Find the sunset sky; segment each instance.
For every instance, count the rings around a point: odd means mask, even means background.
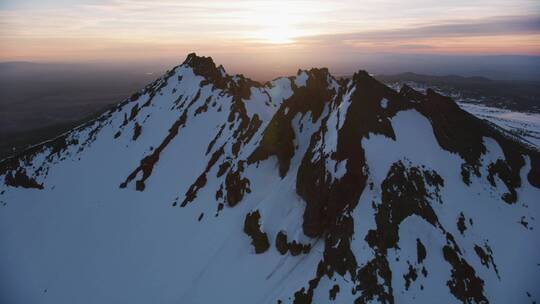
[[[269,61],[286,57],[291,60],[357,54],[380,53],[479,55],[511,54],[526,55],[540,55],[540,0],[465,0],[443,1],[413,0],[409,1],[391,0],[350,0],[332,1],[314,0],[292,1],[252,1],[92,0],[1,0],[0,5],[0,61],[26,60],[34,61],[134,60],[181,57],[191,50],[233,62],[242,60],[243,56],[251,56],[252,61]]]

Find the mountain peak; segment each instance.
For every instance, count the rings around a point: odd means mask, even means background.
[[[211,66],[215,67],[215,64],[211,56],[199,56],[194,52],[191,53],[189,53],[183,63],[193,67],[196,66],[205,66],[203,65]]]
[[[192,68],[195,74],[202,76],[210,80],[217,80],[222,78],[226,76],[225,70],[221,64],[218,68],[215,63],[211,57],[199,56],[195,53],[189,53],[182,65],[186,65]]]

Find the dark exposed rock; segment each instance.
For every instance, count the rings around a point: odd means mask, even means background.
[[[220,177],[230,168],[231,164],[231,162],[229,161],[224,161],[219,167],[218,171],[216,175],[216,177]]]
[[[457,227],[461,234],[463,235],[465,231],[467,228],[465,224],[465,218],[463,214],[464,213],[460,213],[460,217],[458,218]]]
[[[276,247],[279,252],[283,255],[290,251],[292,256],[296,256],[302,253],[309,253],[311,246],[310,244],[304,244],[297,242],[294,239],[292,242],[288,242],[286,234],[281,230],[276,237]]]
[[[130,113],[129,120],[133,120],[137,115],[139,111],[139,108],[137,104],[135,104],[132,108]]]
[[[310,280],[308,284],[309,286],[307,290],[303,287],[294,294],[294,297],[293,304],[307,304],[312,303],[314,289],[318,286],[320,274],[321,273],[320,269],[321,264],[320,263],[317,272],[318,273],[317,278]]]
[[[462,181],[468,186],[470,186],[471,182],[471,171],[473,171],[476,169],[472,166],[468,165],[464,163],[464,164],[461,165],[461,171]]]
[[[299,243],[293,240],[293,241],[288,244],[289,246],[289,250],[291,254],[291,255],[296,256],[303,253],[306,254],[310,252],[311,246],[310,244],[305,244]]]
[[[215,195],[216,201],[223,197],[223,186],[222,184],[218,190],[217,190]]]
[[[510,169],[505,161],[499,159],[495,163],[488,166],[488,179],[492,186],[496,187],[494,176],[497,175],[503,182],[507,187],[509,191],[508,193],[504,193],[501,197],[506,203],[511,204],[517,202],[517,194],[515,188],[521,187],[521,181],[518,175],[513,175]]]
[[[127,125],[129,122],[128,123],[127,113],[124,113],[124,117],[122,125],[121,125],[122,127]]]
[[[531,159],[531,169],[527,176],[528,176],[529,183],[535,187],[540,189],[540,153],[531,153],[529,155]]]
[[[335,284],[329,292],[329,299],[331,300],[335,300],[338,293],[339,293],[340,289],[339,285]]]
[[[345,176],[338,181],[327,181],[324,157],[320,157],[318,163],[312,163],[314,156],[313,148],[325,135],[324,119],[320,131],[312,136],[312,143],[304,158],[297,177],[297,190],[307,203],[304,219],[304,232],[311,236],[318,236],[324,231],[328,233],[326,241],[329,245],[325,246],[324,272],[331,274],[333,269],[355,269],[354,255],[348,256],[347,240],[351,238],[342,236],[352,235],[352,225],[347,224],[347,210],[353,210],[365,184],[366,171],[363,150],[359,144],[362,138],[370,133],[381,134],[394,139],[394,134],[388,119],[398,111],[410,108],[422,109],[429,98],[418,94],[412,98],[413,103],[403,100],[404,95],[400,97],[377,86],[366,73],[358,73],[353,80],[362,83],[363,90],[358,94],[353,94],[344,125],[339,131],[337,152],[331,156],[335,161],[347,160],[347,168]],[[385,289],[377,283],[376,276],[367,274],[379,271],[389,273],[390,269],[385,269],[386,262],[385,253],[387,248],[395,247],[397,243],[397,228],[403,219],[410,215],[415,214],[420,216],[437,228],[445,232],[438,222],[430,202],[435,201],[442,203],[438,189],[444,185],[442,178],[435,172],[418,168],[410,168],[406,175],[395,172],[395,176],[389,176],[395,182],[385,181],[402,186],[400,193],[383,192],[382,204],[387,206],[377,212],[381,215],[387,212],[388,217],[380,216],[381,230],[370,231],[367,237],[369,243],[381,252],[376,259],[360,268],[359,274],[350,276],[358,282],[358,286],[372,286],[367,293],[365,288],[358,288],[364,291],[358,302],[366,301],[375,297],[391,302],[393,298],[391,294],[383,294]],[[463,167],[464,179],[470,179],[469,172],[477,173],[473,156]],[[327,257],[331,256],[332,249],[336,243],[343,246],[333,263]],[[402,192],[411,193],[401,199],[404,203],[394,208],[388,207],[390,200],[399,201]],[[419,262],[425,258],[425,247],[419,242],[418,246]],[[378,102],[383,98],[389,99],[388,108],[381,109]],[[350,197],[332,198],[333,193],[346,194]],[[331,221],[335,214],[341,216],[338,221]],[[421,273],[427,277],[427,270],[423,267]],[[444,136],[444,128],[440,128],[440,137]],[[478,157],[486,150],[479,148]],[[439,124],[444,125],[445,118],[441,118]],[[391,289],[389,278],[386,289]],[[452,243],[453,238],[450,234],[448,241]],[[390,222],[385,224],[385,219],[391,218]],[[347,118],[350,114],[355,120]],[[504,136],[499,141],[504,142]],[[490,134],[497,133],[490,130]]]
[[[224,130],[226,125],[224,124],[223,124],[218,132],[214,138],[209,144],[206,151],[206,154],[209,154],[216,142],[221,135],[223,131]]]
[[[209,96],[202,105],[195,110],[194,115],[195,116],[196,116],[207,111],[208,107],[208,105],[211,101],[212,100],[212,96]]]
[[[503,151],[506,160],[499,160],[494,164],[490,166],[490,183],[496,173],[509,188],[509,192],[503,195],[503,200],[508,203],[513,203],[517,201],[517,195],[515,189],[521,185],[520,171],[524,164],[523,155],[529,155],[533,164],[528,176],[529,182],[536,187],[540,187],[539,152],[531,149],[506,135],[503,131],[463,110],[450,98],[441,95],[428,88],[423,102],[415,104],[415,108],[430,119],[435,135],[440,146],[446,150],[460,155],[465,160],[465,166],[461,166],[463,179],[466,184],[470,184],[470,172],[473,172],[476,176],[480,176],[479,168],[481,155],[487,151],[483,143],[483,137],[491,137],[499,144]]]
[[[32,188],[39,189],[43,189],[43,185],[38,183],[36,180],[31,177],[30,177],[22,170],[17,170],[14,175],[13,172],[11,172],[7,173],[5,177],[5,184],[9,186],[15,187]]]
[[[491,248],[486,243],[485,245],[485,250],[481,247],[477,245],[473,246],[476,253],[480,259],[482,264],[483,265],[488,268],[489,268],[490,263],[500,280],[500,278],[497,267],[495,263],[493,258],[493,254]]]
[[[290,161],[294,154],[294,148],[293,141],[295,137],[294,130],[290,124],[283,121],[286,118],[279,118],[279,116],[274,116],[265,130],[261,144],[253,153],[248,160],[250,164],[254,162],[266,159],[272,155],[276,155],[279,163],[279,172],[282,177],[287,173]],[[284,110],[280,110],[282,114]]]
[[[211,57],[198,56],[194,53],[189,53],[183,64],[191,67],[196,75],[199,75],[205,77],[207,83],[212,83],[219,87],[225,87],[224,71],[222,67],[217,68]]]
[[[261,231],[259,222],[260,218],[260,214],[259,214],[258,210],[247,214],[245,219],[244,226],[244,231],[247,235],[251,237],[252,241],[251,243],[254,247],[257,254],[263,253],[263,252],[267,251],[270,245],[268,239],[267,234]]]
[[[199,57],[191,53],[186,61],[189,65],[194,67],[195,73],[205,77],[214,87],[224,90],[232,96],[232,100],[229,115],[227,119],[228,123],[221,126],[218,132],[209,144],[206,151],[207,155],[212,150],[215,144],[228,124],[230,131],[234,129],[232,136],[229,140],[233,142],[231,147],[232,155],[224,154],[225,145],[221,147],[220,155],[224,155],[225,160],[220,165],[216,177],[220,177],[227,173],[224,184],[220,185],[220,189],[216,193],[216,199],[224,198],[231,207],[239,203],[243,198],[245,194],[250,192],[249,184],[249,180],[242,176],[245,164],[242,160],[235,162],[227,160],[232,159],[236,160],[237,155],[243,145],[249,142],[260,126],[262,122],[256,113],[251,119],[247,114],[243,99],[249,97],[251,93],[250,90],[255,84],[251,81],[240,76],[234,80],[229,76],[225,74],[221,67],[216,68],[211,58]],[[194,190],[187,194],[193,194],[206,184],[206,176],[209,170],[209,166],[194,183],[189,190]],[[207,105],[211,103],[211,99],[207,98],[203,106],[198,108],[195,112],[200,113],[207,110]],[[186,196],[186,202],[195,199],[193,195]],[[213,166],[217,158],[212,157],[211,165]]]
[[[529,228],[529,224],[526,220],[526,217],[524,216],[522,216],[519,223],[524,227],[527,229]]]
[[[140,92],[137,92],[133,94],[129,97],[129,101],[134,101],[140,98],[141,94]]]
[[[246,127],[241,125],[239,129],[232,135],[238,140],[232,145],[232,151],[235,156],[237,156],[240,150],[241,145],[246,143],[250,141],[254,134],[255,134],[262,124],[262,122],[259,118],[257,114],[255,114],[252,119],[246,118],[249,122]],[[246,129],[240,129],[244,127]]]
[[[310,304],[312,301],[312,295],[311,297],[305,292],[305,288],[300,288],[302,289],[294,293],[294,299],[293,304]]]
[[[326,231],[325,244],[325,250],[321,270],[315,280],[325,274],[332,277],[334,271],[342,275],[349,271],[353,280],[359,280],[359,285],[371,286],[369,279],[374,277],[366,274],[372,273],[367,265],[361,268],[358,275],[356,259],[350,248],[350,244],[353,233],[353,220],[349,213],[354,209],[363,190],[367,179],[367,173],[361,139],[370,133],[381,134],[394,138],[394,134],[389,121],[386,117],[392,116],[400,109],[407,107],[407,103],[395,92],[379,83],[363,71],[353,76],[352,85],[363,88],[354,92],[342,128],[338,130],[337,152],[330,156],[337,162],[347,160],[345,175],[337,180],[330,179],[327,174],[326,157],[317,147],[328,131],[326,125],[328,117],[323,118],[320,129],[311,138],[310,145],[303,159],[297,174],[297,192],[306,202],[303,225],[304,233],[309,236],[316,237]],[[346,87],[342,82],[341,89],[337,94],[335,99],[335,106],[340,105]],[[358,301],[364,301],[378,293],[371,288]],[[383,109],[379,103],[384,98],[390,100],[388,108]],[[372,261],[369,265],[384,265],[383,261]],[[377,294],[381,299],[386,297],[381,294]]]
[[[406,218],[414,214],[421,217],[435,227],[439,226],[437,217],[430,204],[429,199],[435,197],[434,195],[443,184],[442,178],[432,171],[423,171],[415,167],[408,168],[404,166],[402,162],[397,162],[391,167],[387,176],[382,185],[382,202],[377,208],[375,218],[377,225],[377,230],[370,230],[366,238],[371,247],[376,247],[384,253],[386,249],[396,247],[399,240],[398,229],[401,222]]]
[[[185,195],[185,198],[180,207],[185,207],[188,203],[193,201],[196,197],[198,191],[206,185],[207,179],[207,175],[208,173],[223,154],[224,152],[224,146],[214,152],[211,157],[207,165],[205,170],[196,180],[189,188]]]
[[[283,232],[281,231],[277,234],[276,239],[276,244],[275,244],[277,249],[282,255],[286,254],[289,249],[287,238],[286,234]]]
[[[421,272],[424,277],[427,277],[428,274],[426,268],[424,267],[422,267]]]
[[[387,117],[391,116],[397,111],[407,106],[406,102],[392,90],[381,84],[364,72],[359,72],[352,78],[353,85],[362,88],[354,92],[351,97],[352,101],[349,107],[342,128],[338,130],[337,152],[331,157],[337,161],[347,160],[346,173],[342,178],[336,181],[331,181],[327,178],[325,163],[325,156],[315,148],[327,131],[324,119],[320,130],[312,136],[309,148],[303,159],[297,175],[297,192],[307,202],[303,226],[305,234],[309,236],[318,236],[330,226],[338,225],[337,218],[348,211],[354,209],[365,186],[367,178],[363,148],[361,146],[361,139],[370,133],[381,134],[394,138],[393,130]],[[381,108],[380,102],[384,97],[391,101],[386,109]],[[343,92],[339,92],[335,102],[340,103]],[[317,159],[316,163],[312,163],[312,159]],[[353,234],[351,229],[349,236]]]
[[[403,85],[399,92],[400,95],[405,97],[413,101],[420,102],[424,101],[426,98],[426,96],[419,92],[413,89],[409,86],[407,85]]]
[[[313,69],[308,72],[308,78],[305,86],[301,87],[297,87],[293,86],[294,94],[288,99],[284,101],[264,131],[261,143],[248,159],[248,163],[264,160],[275,154],[278,159],[280,176],[284,177],[288,172],[291,160],[294,155],[295,148],[293,143],[295,136],[292,124],[292,119],[299,113],[303,115],[311,111],[312,122],[318,120],[324,108],[325,104],[331,101],[331,97],[335,93],[328,88],[329,73],[327,69]]]
[[[246,192],[248,193],[252,190],[249,189],[249,180],[241,175],[244,169],[244,164],[242,161],[238,163],[237,169],[228,173],[225,180],[226,194],[226,199],[228,204],[232,207],[242,200],[243,197]]]
[[[477,277],[474,269],[462,258],[461,259],[456,251],[452,246],[446,245],[443,248],[443,255],[445,259],[452,267],[452,278],[447,283],[451,293],[458,299],[464,303],[488,303],[487,299],[484,295],[484,282],[481,278]]]
[[[405,286],[406,290],[408,290],[412,282],[414,282],[417,278],[418,276],[416,270],[413,266],[409,264],[408,272],[403,276],[405,281]]]
[[[161,152],[165,149],[168,145],[177,135],[180,129],[185,126],[187,119],[187,112],[192,104],[199,98],[200,94],[200,89],[197,94],[179,118],[175,122],[171,127],[167,135],[158,147],[149,155],[145,157],[140,161],[140,165],[128,176],[124,182],[120,184],[120,188],[125,188],[129,182],[130,182],[142,171],[142,178],[136,182],[136,189],[139,191],[143,191],[145,187],[144,183],[150,176],[155,165],[159,160]]]
[[[374,259],[365,264],[358,272],[357,276],[358,284],[356,287],[356,291],[361,291],[361,295],[355,301],[355,303],[367,303],[375,299],[376,299],[381,303],[394,303],[393,290],[391,283],[392,274],[386,258],[381,255],[377,255]],[[383,281],[382,285],[379,282],[379,276]]]
[[[425,247],[420,240],[421,239],[417,239],[417,260],[418,264],[422,263],[426,257],[426,251]]]
[[[391,280],[391,273],[386,256],[387,249],[396,248],[399,240],[398,228],[401,222],[410,215],[418,215],[435,227],[439,227],[438,219],[430,205],[430,200],[436,200],[439,187],[443,186],[443,180],[435,172],[412,167],[406,168],[401,161],[392,165],[386,178],[381,184],[382,196],[382,202],[376,208],[375,221],[378,228],[369,231],[366,237],[366,241],[377,253],[377,257],[360,270],[361,274],[358,278],[360,291],[369,286],[369,293],[364,291],[360,299],[365,302],[377,297],[385,303],[393,303]],[[425,249],[422,243],[417,239],[418,260],[422,262],[425,257]],[[416,269],[411,274],[407,275],[406,280],[416,279]],[[380,285],[376,274],[384,278],[384,283]],[[387,277],[382,276],[381,273]]]
[[[224,207],[224,204],[222,203],[218,203],[217,208],[217,213],[218,213],[222,211]]]
[[[140,136],[142,128],[138,122],[136,122],[134,126],[133,135],[132,140],[135,140]]]
[[[451,152],[458,153],[465,161],[469,165],[473,166],[476,171],[481,154],[485,152],[481,133],[482,125],[481,121],[462,109],[454,102],[449,98],[438,94],[429,88],[426,93],[426,101],[421,103],[418,108],[421,113],[430,118],[433,128],[434,133],[441,147]]]

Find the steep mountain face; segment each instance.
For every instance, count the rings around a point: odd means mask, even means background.
[[[0,263],[0,303],[231,303],[533,303],[540,298],[540,236],[535,230],[540,211],[540,153],[500,129],[465,112],[450,99],[428,90],[425,95],[405,86],[397,93],[361,71],[348,80],[337,80],[325,69],[313,69],[261,85],[240,75],[230,76],[210,58],[190,54],[185,62],[94,121],[0,163],[0,242],[3,248]]]

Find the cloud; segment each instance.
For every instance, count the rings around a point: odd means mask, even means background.
[[[412,49],[412,50],[425,49],[434,49],[434,46],[427,45],[421,44],[404,44],[397,46],[399,49],[403,49],[407,50]]]
[[[540,34],[540,16],[536,15],[530,15],[526,16],[504,16],[488,18],[480,20],[474,20],[447,22],[440,24],[433,24],[417,27],[385,30],[369,31],[329,35],[321,35],[301,38],[304,41],[319,41],[332,42],[355,41],[364,41],[377,42],[403,40],[422,39],[452,37],[467,37],[490,36],[517,35],[523,35]]]
[[[374,42],[386,42],[390,41],[441,38],[492,36],[525,35],[540,34],[540,15],[526,15],[524,16],[505,16],[493,17],[480,20],[473,20],[441,22],[443,24],[433,24],[415,27],[385,30],[380,30],[328,35],[323,35],[301,38],[304,42],[314,41],[330,43],[349,42],[353,41]]]

